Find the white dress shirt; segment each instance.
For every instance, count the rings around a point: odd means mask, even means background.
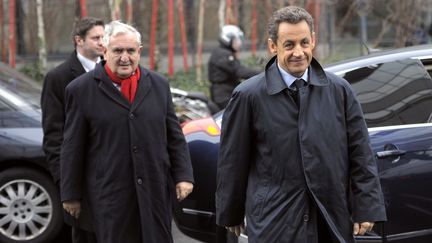
[[[281,75],[284,81],[288,88],[291,88],[291,85],[300,77],[296,77],[287,72],[277,63],[278,68]],[[307,84],[308,78],[308,68],[307,68],[303,75],[300,78],[303,79]]]
[[[96,65],[100,60],[100,58],[99,56],[96,62],[95,62],[85,57],[78,52],[77,53],[77,57],[84,68],[86,72],[87,72],[94,69]]]

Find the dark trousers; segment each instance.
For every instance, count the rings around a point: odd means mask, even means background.
[[[217,226],[216,233],[216,243],[233,243],[238,242],[238,238],[234,233],[230,232],[223,227]]]
[[[72,227],[72,243],[97,243],[96,236],[94,232],[87,231],[76,227]]]

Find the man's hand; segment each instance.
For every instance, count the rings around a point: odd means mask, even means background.
[[[235,226],[231,226],[225,227],[227,230],[233,233],[238,237],[240,236],[242,230],[244,230],[245,226],[245,225],[243,222],[242,224]]]
[[[73,217],[77,219],[78,219],[81,211],[81,205],[80,201],[76,200],[69,200],[71,201],[67,201],[63,202],[63,206],[64,210],[68,213]]]
[[[176,194],[178,201],[182,201],[183,200],[192,192],[193,188],[193,184],[189,182],[180,182],[176,184]]]
[[[361,223],[354,223],[353,230],[354,235],[363,235],[367,232],[371,231],[374,225],[374,222],[363,222]]]

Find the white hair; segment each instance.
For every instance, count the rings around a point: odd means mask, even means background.
[[[125,24],[120,22],[121,21],[113,21],[106,25],[105,26],[105,33],[103,39],[103,46],[108,47],[110,39],[110,37],[120,35],[118,34],[132,33],[136,35],[136,38],[139,46],[141,46],[141,35],[135,28],[130,25]]]

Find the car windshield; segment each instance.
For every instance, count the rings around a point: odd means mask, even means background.
[[[26,76],[11,68],[3,64],[0,64],[0,97],[4,98],[12,103],[14,107],[15,107],[21,110],[34,109],[40,110],[40,97],[42,88],[40,84]]]

